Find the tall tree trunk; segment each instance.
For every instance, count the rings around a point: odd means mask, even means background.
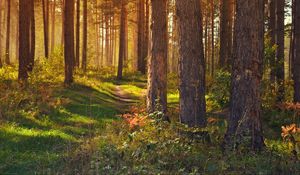
[[[74,52],[74,0],[67,0],[65,1],[64,18],[64,49],[65,69],[65,82],[68,86],[69,85],[73,82],[73,70],[75,57]]]
[[[211,50],[212,48],[211,53],[211,75],[213,78],[214,74],[214,67],[215,61],[214,63],[215,57],[214,57],[215,55],[214,50],[215,46],[214,33],[214,10],[215,12],[214,4],[214,0],[211,0]]]
[[[119,48],[119,53],[118,66],[117,79],[120,80],[122,79],[123,75],[123,65],[124,59],[125,53],[124,55],[125,49],[125,23],[126,18],[125,16],[127,12],[126,11],[126,5],[124,1],[125,0],[121,0],[121,9],[120,26],[120,32],[119,39],[120,37]]]
[[[232,56],[232,47],[233,37],[232,33],[233,29],[233,22],[234,0],[220,0],[220,54],[219,67],[224,68],[228,68],[231,64],[230,65],[230,60]]]
[[[151,26],[151,31],[152,35],[151,40],[151,51],[149,59],[148,68],[148,82],[147,105],[147,109],[149,113],[155,111],[155,107],[159,104],[162,108],[161,110],[166,114],[167,110],[167,71],[168,49],[168,29],[167,25],[168,23],[167,18],[168,20],[167,9],[167,0],[151,0],[152,13]]]
[[[49,56],[49,0],[42,0],[43,16],[44,32],[44,47],[45,57],[48,58]]]
[[[51,19],[52,17],[52,21],[51,28],[52,26],[51,33],[51,53],[53,53],[55,48],[55,31],[56,33],[55,29],[56,11],[56,0],[53,0],[52,5],[52,15]]]
[[[84,72],[86,72],[87,66],[87,26],[88,28],[87,19],[87,0],[84,0],[83,5],[83,40],[82,57],[82,70],[83,68]]]
[[[294,40],[293,67],[293,71],[294,89],[295,92],[294,97],[294,101],[299,103],[300,101],[300,2],[299,0],[295,0],[293,6],[294,4],[294,31]]]
[[[188,1],[184,0],[176,0],[177,17],[178,21],[179,43],[179,51],[180,55],[179,62],[179,74],[180,112],[180,118],[181,122],[190,126],[201,126],[201,127],[206,125],[206,121],[205,117],[206,113],[205,92],[205,63],[204,56],[202,39],[203,35],[202,30],[202,18],[200,0],[192,0]]]
[[[2,16],[2,3],[3,3],[1,0],[0,5],[0,69],[3,65],[2,60],[2,22],[1,24]]]
[[[18,78],[20,81],[26,81],[28,77],[28,62],[30,55],[30,16],[28,15],[23,15],[26,14],[30,14],[31,3],[28,3],[28,1],[22,0],[19,3],[19,50],[20,55],[19,59],[19,63]]]
[[[79,62],[80,58],[80,1],[82,0],[77,0],[76,3],[76,41],[75,56],[75,66],[78,67],[79,67],[80,61]]]
[[[104,15],[102,12],[101,21],[101,66],[103,67],[105,65],[104,62],[104,56],[105,58],[104,51],[105,53],[104,46],[105,46],[104,43],[105,39],[104,32],[105,31],[104,26],[105,22],[104,24],[105,19]]]
[[[62,24],[61,28],[62,26],[61,30],[62,34],[61,39],[61,47],[65,46],[64,45],[64,17],[65,11],[64,13],[65,5],[65,0],[61,0],[61,14],[62,20]]]
[[[284,17],[285,13],[284,10],[285,4],[285,0],[277,0],[276,9],[276,43],[277,47],[276,54],[276,78],[278,87],[277,98],[277,102],[283,102],[284,100],[285,89],[284,88],[285,73],[284,70],[284,45],[285,47],[284,40]]]
[[[139,71],[143,74],[147,73],[146,72],[145,54],[144,54],[145,36],[145,0],[140,0],[138,3],[139,8],[138,11],[138,47],[138,71]]]
[[[273,47],[276,43],[276,9],[276,0],[269,0],[269,31],[270,43]],[[270,63],[271,70],[270,75],[270,80],[274,85],[276,78],[276,71],[275,67],[276,63],[275,54],[274,57],[271,58]]]
[[[30,53],[29,53],[30,55],[28,65],[28,70],[31,72],[32,71],[34,66],[35,52],[35,15],[34,4],[34,0],[30,0],[31,5],[30,14],[30,18],[31,16],[30,21]]]
[[[11,15],[11,0],[8,0],[7,3],[7,18],[6,25],[7,23],[6,30],[6,49],[5,56],[6,54],[5,58],[5,62],[8,66],[10,63],[10,53],[9,55],[10,49],[10,31]]]
[[[260,87],[262,76],[263,53],[264,43],[263,39],[264,33],[264,2],[260,0],[237,0],[235,28],[235,35],[232,76],[232,81],[230,115],[228,120],[229,124],[225,138],[225,145],[229,148],[236,148],[239,146],[244,146],[256,150],[260,150],[264,145],[261,121],[261,110]]]

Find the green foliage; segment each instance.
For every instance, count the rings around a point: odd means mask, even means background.
[[[207,102],[208,106],[212,109],[222,109],[228,107],[230,98],[230,87],[231,75],[228,71],[222,70],[220,70],[216,72],[216,75],[214,79],[208,88],[208,93],[206,97]]]

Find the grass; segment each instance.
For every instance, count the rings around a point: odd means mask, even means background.
[[[117,119],[116,115],[124,112],[130,104],[122,101],[114,88],[117,82],[113,81],[102,82],[104,78],[98,73],[92,72],[87,76],[79,74],[75,78],[77,83],[69,87],[64,87],[61,82],[58,75],[55,79],[51,79],[51,75],[47,75],[38,80],[34,80],[30,81],[28,87],[24,89],[19,88],[16,82],[16,69],[12,68],[4,68],[9,70],[10,74],[1,80],[0,78],[0,85],[5,89],[0,94],[0,98],[2,99],[0,112],[2,117],[0,127],[0,174],[54,174],[58,172],[65,172],[71,174],[75,173],[86,166],[90,162],[80,155],[84,152],[87,157],[91,155],[95,146],[92,143],[99,138],[99,133],[103,132],[106,125]],[[121,83],[119,91],[134,99],[138,102],[142,88],[135,86],[134,81],[125,86],[125,81]],[[3,74],[8,71],[2,69]],[[76,165],[72,164],[76,161]]]

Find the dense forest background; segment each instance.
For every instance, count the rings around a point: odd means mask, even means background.
[[[300,174],[299,162],[300,62],[300,1],[295,0],[36,0],[0,0],[0,174],[183,174]]]

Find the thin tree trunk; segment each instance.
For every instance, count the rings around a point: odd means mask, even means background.
[[[215,60],[214,54],[215,56],[214,49],[215,45],[214,42],[215,44],[214,35],[214,10],[215,12],[214,5],[214,0],[211,0],[211,50],[212,48],[211,53],[211,75],[213,78],[214,74],[214,63],[215,65],[214,58]]]
[[[285,48],[284,39],[284,17],[285,13],[284,10],[285,4],[285,0],[277,0],[276,9],[276,43],[277,47],[276,54],[276,77],[278,89],[277,94],[277,102],[283,102],[284,100],[284,96],[285,92],[284,85],[285,76],[284,67],[284,46]]]
[[[84,0],[83,3],[83,39],[82,43],[83,41],[82,56],[82,68],[84,72],[86,72],[87,66],[87,26],[88,28],[87,23],[87,0]]]
[[[49,0],[42,0],[43,16],[44,32],[44,47],[45,57],[48,58],[49,56]]]
[[[61,0],[61,14],[62,20],[62,24],[61,28],[62,26],[61,30],[62,34],[61,39],[61,47],[65,46],[64,45],[64,17],[65,11],[64,13],[65,5],[65,0]]]
[[[194,126],[200,126],[202,127],[206,125],[206,120],[205,116],[206,114],[205,91],[205,63],[204,56],[202,39],[203,35],[202,30],[202,17],[200,1],[198,0],[192,0],[188,1],[184,0],[176,0],[177,17],[178,21],[179,43],[179,51],[180,55],[179,62],[179,79],[180,107],[180,119],[182,123],[186,124],[191,127]]]
[[[7,19],[6,24],[7,22],[6,31],[6,49],[5,56],[6,54],[5,58],[5,62],[8,66],[10,63],[10,53],[9,55],[10,49],[10,31],[11,15],[11,0],[8,0],[7,3]]]
[[[76,3],[76,41],[75,56],[75,66],[78,67],[79,67],[80,61],[79,62],[80,58],[80,1],[82,0],[77,0]]]
[[[120,80],[122,79],[123,75],[123,67],[125,47],[125,27],[126,21],[125,23],[126,17],[125,18],[126,12],[126,6],[124,0],[121,0],[121,9],[120,26],[120,33],[119,38],[120,36],[119,49],[119,53],[118,66],[117,79]]]
[[[233,65],[232,74],[230,115],[228,121],[228,128],[225,137],[225,148],[231,149],[235,149],[243,147],[249,148],[253,150],[260,150],[264,145],[261,121],[261,106],[260,87],[262,76],[263,53],[264,43],[263,39],[264,37],[264,2],[260,0],[237,0],[236,12],[234,48]]]
[[[274,46],[276,43],[276,37],[275,39],[276,33],[276,0],[269,0],[269,19],[270,17],[269,26],[269,30],[270,42],[271,46]],[[274,57],[271,58],[270,63],[271,70],[270,75],[270,80],[272,84],[274,84],[276,79],[276,71],[275,67],[276,63],[275,54]]]
[[[34,0],[30,0],[31,6],[32,8],[30,10],[30,17],[31,15],[30,22],[30,55],[28,65],[28,70],[31,72],[32,71],[34,66],[35,52],[35,15],[34,4]]]
[[[147,73],[146,72],[145,57],[144,52],[145,36],[144,38],[145,32],[145,0],[140,0],[138,3],[139,8],[138,11],[138,44],[138,71],[142,73],[143,74]]]
[[[52,5],[52,22],[51,27],[52,25],[51,34],[51,53],[55,52],[54,51],[55,45],[55,22],[56,18],[55,20],[56,16],[56,0],[53,0]]]
[[[1,23],[2,19],[2,3],[3,3],[1,0],[0,5],[0,69],[3,65],[2,60],[2,21]]]

